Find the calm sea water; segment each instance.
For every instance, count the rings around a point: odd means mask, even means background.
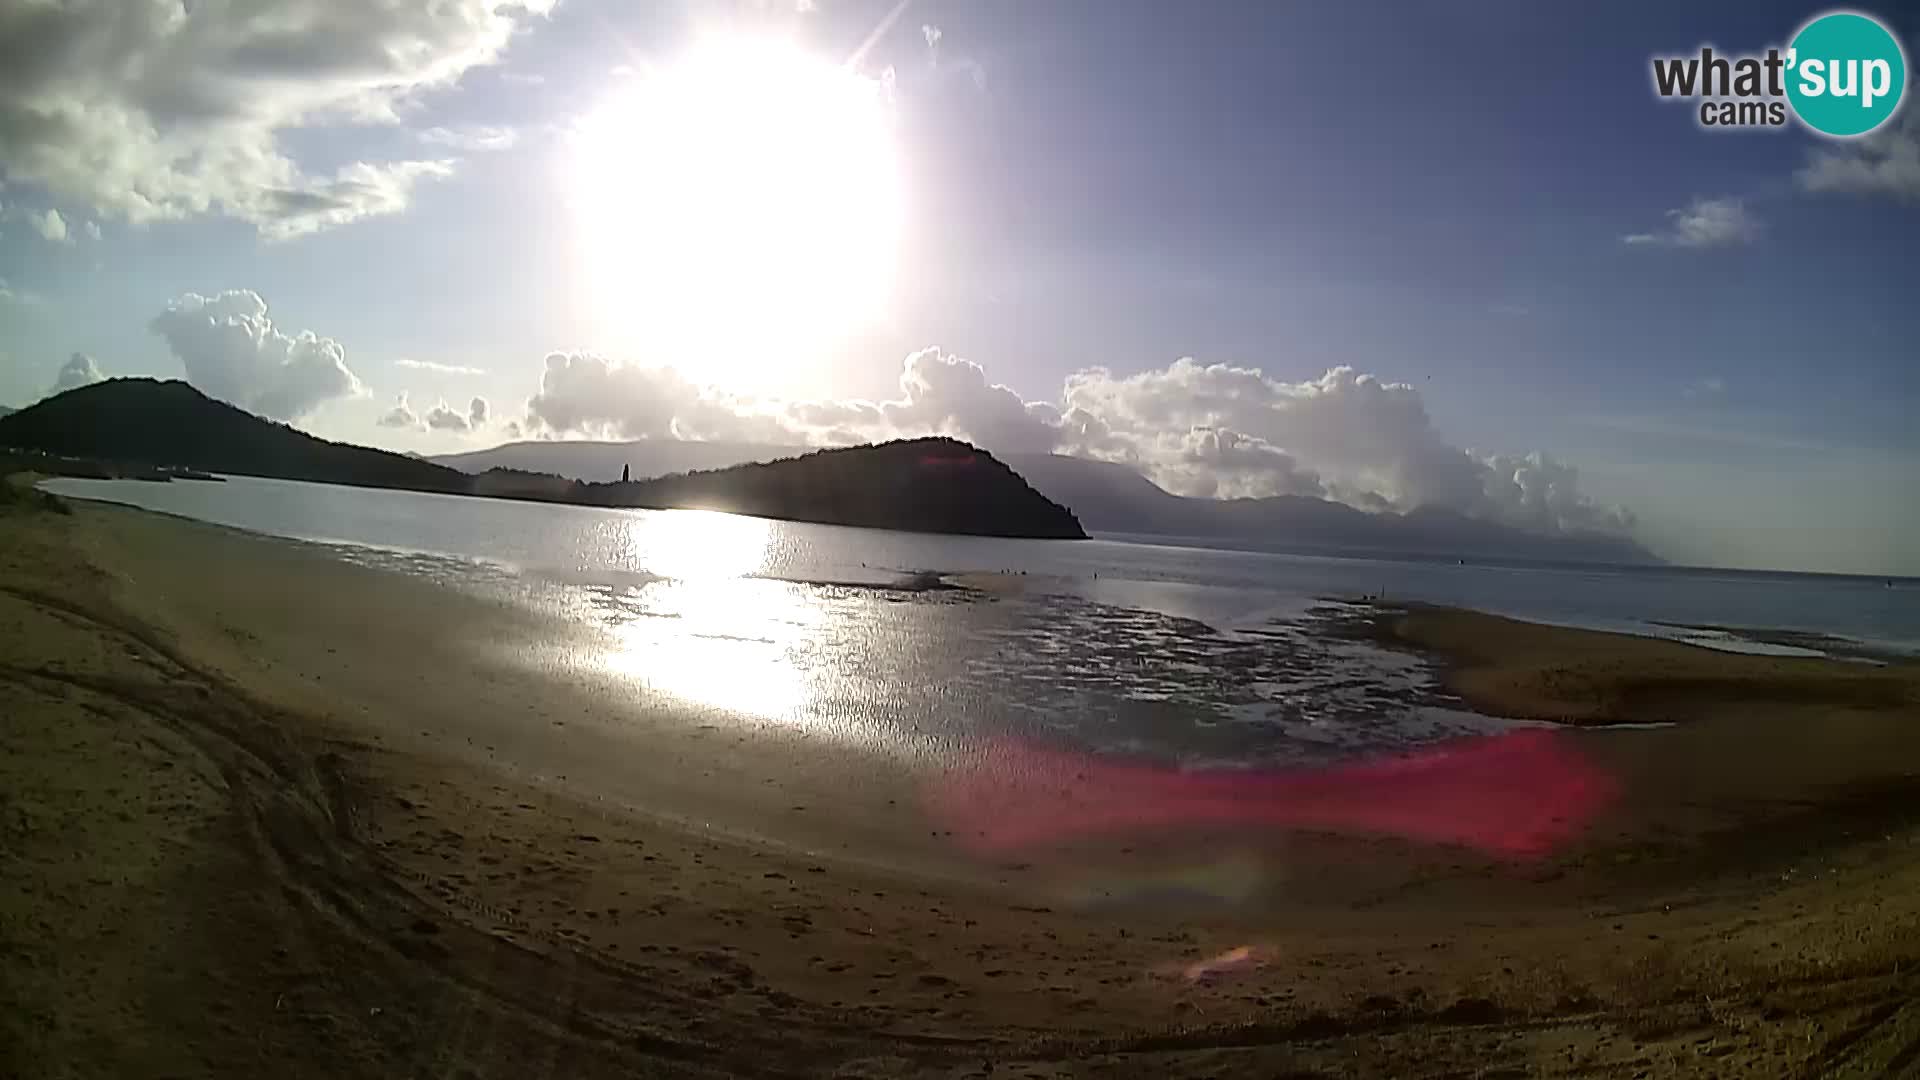
[[[1424,662],[1324,632],[1344,611],[1327,599],[1372,595],[1466,606],[1546,622],[1653,634],[1754,651],[1805,651],[1693,626],[1733,626],[1830,635],[1897,651],[1920,652],[1920,583],[1809,575],[1603,567],[1575,568],[1336,558],[1187,547],[1106,537],[1085,542],[1027,541],[896,533],[683,511],[619,511],[235,478],[225,483],[50,480],[45,486],[63,495],[123,503],[326,546],[336,556],[430,577],[448,587],[484,590],[604,629],[609,644],[600,661],[659,693],[708,709],[839,730],[1018,734],[1087,747],[1192,760],[1322,761],[1511,726],[1467,712],[1440,692]],[[936,576],[966,576],[977,590],[927,590]]]

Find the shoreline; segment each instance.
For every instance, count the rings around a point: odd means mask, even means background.
[[[1643,635],[1545,625],[1466,609],[1420,604],[1388,606],[1373,618],[1367,637],[1378,644],[1435,657],[1445,665],[1444,683],[1469,703],[1494,715],[1571,724],[1649,722],[1649,717],[1691,707],[1711,711],[1731,702],[1752,701],[1920,710],[1920,657],[1903,657],[1872,667],[1854,667],[1841,656],[1785,656],[1724,650],[1692,642]],[[1778,636],[1791,632],[1761,631]]]
[[[1789,629],[1783,625],[1731,626],[1699,616],[1691,622],[1650,617],[1638,619],[1565,618],[1552,612],[1501,611],[1511,618],[1552,626],[1672,640],[1730,652],[1755,652],[1761,655],[1824,655],[1873,663],[1920,662],[1920,638],[1885,638],[1861,631]],[[492,555],[454,554],[373,540],[260,534],[327,546],[342,545],[375,551],[454,559],[485,565],[511,566],[512,562]],[[1782,578],[1879,583],[1877,576],[1686,567],[1687,574],[1727,573],[1764,580]],[[848,579],[804,576],[768,576],[763,579],[811,585],[904,589],[900,581],[880,582],[859,575]],[[1413,554],[1346,555],[1319,551],[1311,557],[1341,562],[1419,565],[1437,560]],[[963,570],[942,574],[943,578],[966,579],[964,586],[991,592],[1024,587],[1023,581],[993,582],[993,570]],[[105,494],[71,494],[69,498],[201,521],[194,517]],[[1649,569],[1640,565],[1542,563],[1538,569],[1582,568],[1638,573]],[[1128,534],[1118,542],[1153,547],[1179,547],[1155,543],[1168,538],[1145,534]],[[1369,603],[1371,599],[1348,593],[1329,593],[1314,598],[1333,603]],[[1193,548],[1257,556],[1287,556],[1289,552],[1234,548]],[[904,533],[932,538],[991,539],[960,534]],[[1725,648],[1701,637],[1716,635],[1734,644]],[[1509,563],[1492,559],[1475,565],[1506,567]],[[1511,568],[1525,569],[1535,565],[1524,561],[1511,563]],[[1443,606],[1448,602],[1415,600],[1410,603]],[[622,509],[580,505],[584,511]],[[430,496],[437,493],[404,491],[400,494]],[[243,531],[255,531],[251,525],[231,525]],[[251,478],[293,484],[309,482]],[[53,476],[44,480],[84,479]],[[1436,561],[1449,564],[1458,561],[1448,558]],[[929,573],[918,569],[901,573]],[[318,485],[323,488],[352,485]]]
[[[487,653],[530,616],[468,597],[417,604],[432,588],[244,532],[127,510],[80,506],[72,517],[0,510],[1,691],[13,716],[6,776],[24,894],[7,900],[0,932],[31,976],[8,992],[16,1075],[45,1075],[67,1054],[107,1075],[156,1047],[185,1072],[390,1075],[427,1064],[503,1076],[536,1059],[577,1075],[980,1074],[983,1061],[1033,1075],[1322,1072],[1395,1074],[1417,1067],[1678,1075],[1747,1066],[1772,1073],[1911,1061],[1920,1051],[1920,835],[1898,776],[1912,737],[1885,730],[1889,681],[1788,665],[1763,685],[1798,694],[1757,725],[1747,663],[1648,677],[1684,645],[1586,632],[1575,663],[1560,632],[1462,612],[1411,628],[1400,644],[1453,652],[1462,695],[1577,719],[1695,709],[1675,730],[1565,732],[1584,753],[1644,787],[1727,800],[1714,811],[1639,805],[1578,851],[1523,870],[1377,838],[1215,836],[1187,846],[1217,879],[1241,859],[1309,892],[1321,867],[1346,873],[1324,899],[1214,911],[1140,906],[1088,911],[858,860],[855,848],[927,845],[905,822],[860,821],[809,803],[822,842],[809,852],[705,834],[633,809],[731,785],[783,792],[732,797],[738,816],[789,814],[797,790],[839,793],[853,806],[912,805],[913,792],[865,770],[828,767],[819,747],[733,745],[683,722],[607,728],[566,716],[579,782],[612,747],[646,746],[657,766],[624,775],[648,785],[644,799],[596,799],[563,776],[514,769],[512,709],[605,693],[562,667],[491,673]],[[1077,863],[1134,881],[1179,880],[1179,862],[1102,850]],[[147,953],[81,932],[97,916],[151,943]],[[1845,747],[1816,760],[1794,734],[1815,721]],[[422,705],[423,671],[476,679]],[[1239,950],[1238,967],[1188,980],[1188,966]],[[251,590],[296,580],[300,610]],[[162,957],[180,949],[179,974],[152,988]],[[80,974],[120,965],[121,981]]]

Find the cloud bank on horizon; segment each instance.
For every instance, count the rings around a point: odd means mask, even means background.
[[[1576,469],[1545,454],[1484,455],[1453,445],[1437,431],[1416,388],[1337,366],[1315,380],[1287,384],[1257,369],[1179,359],[1164,368],[1121,377],[1104,368],[1083,369],[1067,378],[1058,402],[1028,401],[971,361],[929,347],[904,358],[899,397],[881,401],[756,399],[727,394],[696,384],[672,368],[628,365],[587,353],[551,353],[519,430],[533,437],[714,440],[835,445],[944,433],[1005,453],[1060,453],[1125,464],[1176,494],[1220,498],[1307,494],[1374,511],[1435,506],[1540,532],[1631,530],[1636,520],[1629,510],[1599,504],[1579,491]]]
[[[1287,384],[1259,370],[1181,358],[1164,367],[1122,377],[1098,366],[1070,374],[1057,401],[1030,401],[990,378],[982,365],[930,346],[905,357],[896,398],[788,400],[739,396],[694,382],[672,367],[629,364],[586,352],[548,354],[524,415],[499,427],[504,437],[646,439],[841,445],[934,434],[952,435],[1002,453],[1059,453],[1128,465],[1175,494],[1216,498],[1301,495],[1325,498],[1373,511],[1433,506],[1540,532],[1630,532],[1636,521],[1630,510],[1600,504],[1579,491],[1577,470],[1545,454],[1478,454],[1450,443],[1435,428],[1417,389],[1340,366],[1313,380]],[[265,300],[251,290],[229,290],[212,297],[185,293],[151,321],[196,387],[213,396],[281,421],[301,420],[328,402],[366,394],[340,343],[308,330],[290,336],[274,326]],[[390,429],[473,434],[487,429],[494,413],[486,397],[474,395],[463,412],[443,400],[421,415],[403,394],[374,422]]]

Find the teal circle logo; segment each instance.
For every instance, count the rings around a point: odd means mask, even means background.
[[[1906,60],[1900,43],[1878,20],[1855,12],[1834,12],[1816,18],[1804,26],[1789,45],[1786,93],[1798,118],[1816,131],[1830,136],[1849,137],[1867,134],[1882,125],[1899,107],[1906,89]]]

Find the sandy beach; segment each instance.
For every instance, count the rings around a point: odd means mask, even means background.
[[[618,682],[567,661],[585,630],[304,546],[129,509],[76,504],[68,514],[15,499],[0,508],[0,857],[0,1073],[24,1077],[145,1075],[298,1076],[1904,1076],[1920,1071],[1920,667],[1734,654],[1441,609],[1386,612],[1359,633],[1442,660],[1452,689],[1482,712],[1560,724],[1537,732],[1606,788],[1575,837],[1522,859],[1380,830],[1224,828],[1078,835],[1057,845],[979,856],[1005,819],[982,823],[970,858],[921,770],[819,733],[735,728],[692,712],[635,711]],[[1250,882],[1240,903],[1208,906],[1143,899],[1191,878]],[[1016,811],[1034,791],[994,789]]]

